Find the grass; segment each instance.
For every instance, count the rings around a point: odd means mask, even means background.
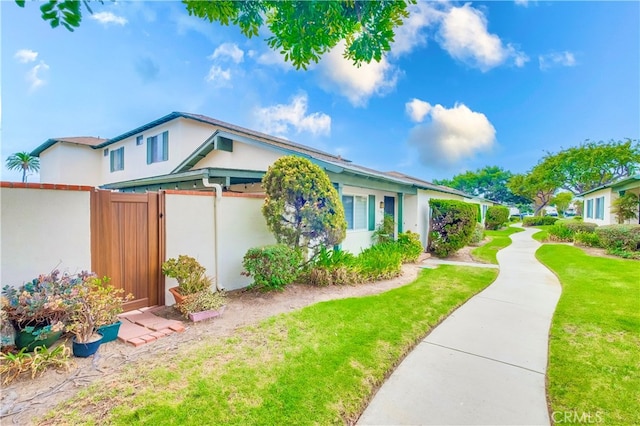
[[[523,228],[509,227],[507,229],[494,231],[490,230],[485,231],[485,235],[491,238],[489,242],[471,251],[472,257],[478,261],[488,263],[497,264],[497,252],[511,244],[511,240],[508,236],[514,233],[523,231]]]
[[[640,424],[640,388],[639,384],[640,370],[640,318],[639,299],[640,295],[639,262],[632,260],[622,260],[589,256],[578,248],[562,245],[544,245],[536,253],[537,258],[556,273],[562,285],[562,294],[553,319],[550,336],[550,353],[548,373],[548,392],[553,412],[575,413],[574,422],[584,413],[604,424]]]
[[[540,242],[545,242],[548,238],[549,235],[547,230],[553,226],[554,225],[541,225],[533,227],[541,230],[537,232],[532,235],[532,238]]]
[[[51,412],[47,421],[58,424],[176,424],[342,424],[355,421],[365,407],[374,390],[401,359],[427,332],[466,300],[490,284],[497,277],[497,269],[443,266],[433,270],[424,270],[414,283],[379,295],[322,302],[294,312],[273,317],[254,327],[241,329],[231,338],[199,342],[191,348],[182,347],[174,354],[160,354],[153,366],[147,362],[131,366],[131,372],[110,384],[98,384]]]

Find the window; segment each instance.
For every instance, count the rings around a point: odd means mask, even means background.
[[[593,199],[589,199],[586,203],[586,217],[589,218],[593,218]]]
[[[488,206],[486,205],[482,205],[481,211],[482,209],[481,218],[481,223],[484,223],[486,217],[487,209],[488,211]]]
[[[119,148],[111,151],[110,154],[110,171],[112,172],[119,171],[124,169],[124,146]]]
[[[143,135],[140,135],[136,137],[136,145],[138,146],[143,144]]]
[[[368,220],[367,197],[361,196],[350,196],[344,195],[342,198],[348,230],[364,230],[368,229]]]
[[[109,155],[109,149],[107,148],[106,147],[103,151],[103,156],[106,157]]]
[[[168,131],[166,131],[161,134],[151,137],[147,137],[147,164],[149,164],[168,160]]]
[[[595,217],[596,219],[600,219],[603,220],[604,218],[604,197],[605,196],[596,198]]]

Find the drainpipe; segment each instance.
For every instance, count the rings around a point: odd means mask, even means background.
[[[219,265],[218,233],[218,204],[222,197],[222,186],[219,184],[209,182],[209,177],[202,178],[203,187],[212,188],[215,193],[215,196],[213,200],[213,217],[214,239],[214,249],[215,253],[214,258],[214,266],[215,282],[216,290],[221,291],[225,289],[220,285],[218,264]]]

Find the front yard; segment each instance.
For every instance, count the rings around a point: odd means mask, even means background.
[[[152,362],[131,364],[116,382],[94,385],[51,413],[47,418],[50,423],[93,424],[337,424],[356,420],[376,388],[411,348],[432,328],[458,306],[491,283],[497,277],[497,270],[466,267],[441,266],[433,270],[423,270],[417,280],[406,286],[377,295],[318,303],[303,309],[271,318],[254,327],[246,327],[223,339],[205,339],[189,347],[177,347],[174,352],[164,353]]]
[[[537,258],[557,275],[562,285],[562,294],[554,316],[550,334],[550,349],[548,375],[548,393],[554,420],[559,423],[583,422],[626,425],[640,424],[640,356],[640,262],[633,260],[622,260],[589,256],[578,248],[563,245],[545,244],[536,252]]]

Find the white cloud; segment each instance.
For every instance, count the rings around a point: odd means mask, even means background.
[[[407,113],[411,119],[415,122],[419,122],[423,121],[424,117],[431,111],[432,107],[429,103],[416,98],[413,98],[411,101],[406,103],[405,107]]]
[[[529,1],[530,0],[514,0],[515,4],[521,6],[528,7]]]
[[[31,93],[46,83],[42,74],[49,70],[50,67],[44,61],[40,61],[40,63],[29,70],[26,75],[26,79],[30,85],[29,90]]]
[[[289,71],[295,69],[291,62],[285,61],[284,56],[279,53],[279,52],[269,49],[256,57],[256,62],[263,65],[276,66],[280,68],[285,71]],[[311,69],[315,68],[315,64],[311,63],[306,69]],[[255,50],[253,56],[257,55],[257,51],[256,53]]]
[[[128,22],[126,18],[116,15],[111,12],[98,12],[89,16],[93,19],[104,25],[114,24],[118,25],[123,26]]]
[[[29,49],[21,49],[16,52],[14,56],[20,63],[27,63],[35,61],[37,58],[38,54],[39,53]]]
[[[331,128],[331,119],[329,115],[318,112],[307,114],[308,104],[308,97],[306,93],[302,93],[295,96],[289,104],[279,104],[272,106],[263,108],[259,108],[254,111],[254,115],[258,123],[260,130],[266,133],[283,136],[292,130],[298,133],[305,132],[309,132],[315,135],[329,135]]]
[[[236,43],[223,43],[214,50],[213,54],[208,58],[214,60],[219,58],[222,59],[230,59],[237,64],[243,61],[244,55],[244,51],[239,48]]]
[[[539,66],[541,70],[545,70],[555,66],[563,66],[568,67],[575,66],[577,63],[574,54],[568,51],[562,52],[554,52],[547,54],[543,55],[539,55]]]
[[[529,59],[524,52],[519,51],[514,45],[510,44],[505,45],[497,35],[489,33],[487,27],[487,19],[483,13],[467,4],[461,7],[454,7],[448,10],[443,16],[439,32],[439,41],[442,47],[454,58],[473,67],[478,68],[482,71],[487,71],[512,59],[514,64],[519,67],[523,66]]]
[[[446,108],[439,104],[434,106],[425,102],[423,108],[429,110],[423,117],[427,117],[431,120],[416,126],[410,131],[409,144],[418,149],[420,162],[428,166],[445,167],[453,165],[482,151],[490,149],[495,143],[495,129],[484,114],[472,111],[465,104],[457,104],[452,108]]]
[[[352,62],[343,56],[345,45],[342,41],[333,49],[324,55],[318,67],[323,85],[330,90],[336,90],[348,99],[353,106],[365,106],[371,96],[376,95],[384,95],[395,88],[400,71],[388,61],[384,56],[380,62],[363,63],[360,67],[355,66]]]
[[[217,65],[212,65],[205,79],[207,82],[211,83],[216,87],[231,87],[231,78],[232,78],[230,69],[223,69]]]
[[[427,36],[424,31],[428,27],[435,23],[441,18],[442,12],[436,9],[431,3],[425,2],[419,2],[408,7],[409,17],[405,19],[403,25],[397,28],[395,32],[395,40],[391,47],[391,56],[398,57],[405,53],[409,53],[416,47],[427,45]]]

